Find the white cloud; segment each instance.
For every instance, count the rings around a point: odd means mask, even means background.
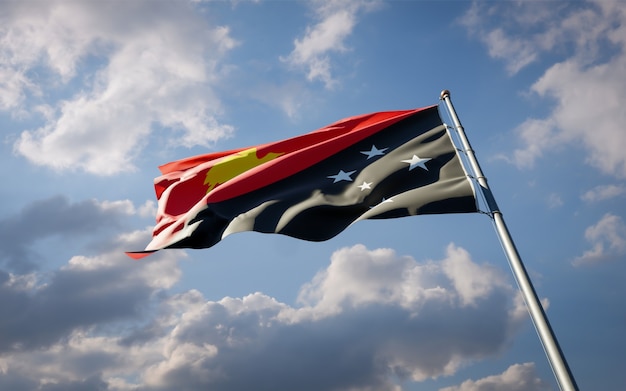
[[[0,265],[6,266],[9,270],[23,272],[35,269],[41,256],[37,256],[32,248],[35,243],[52,238],[59,238],[76,242],[92,234],[101,234],[112,228],[119,228],[125,218],[130,215],[145,213],[149,210],[144,206],[137,210],[131,201],[127,200],[109,201],[100,201],[93,199],[77,202],[71,202],[64,196],[54,196],[49,198],[35,201],[14,214],[0,219]]]
[[[446,387],[438,391],[493,391],[497,390],[518,391],[549,391],[553,389],[545,382],[539,378],[536,372],[534,363],[525,363],[521,364],[515,364],[511,366],[501,374],[490,376],[477,380],[466,380],[460,386]]]
[[[506,30],[528,24],[545,23],[546,19],[545,11],[541,13],[541,9],[531,5],[521,7],[517,4],[508,3],[506,7],[501,8],[497,4],[485,3],[474,1],[466,13],[459,19],[460,23],[466,27],[471,36],[476,37],[484,43],[487,47],[490,57],[504,61],[509,74],[515,74],[528,65],[536,61],[540,50],[537,44],[550,42],[541,34],[525,34],[522,38],[515,35]],[[495,14],[502,25],[493,27],[487,23]]]
[[[563,205],[564,203],[560,195],[555,193],[551,193],[548,197],[547,202],[549,208],[557,208]]]
[[[409,257],[399,257],[390,249],[369,250],[361,245],[339,250],[333,256],[330,266],[302,289],[300,296],[303,307],[293,308],[259,293],[239,299],[225,298],[218,302],[201,302],[195,297],[173,332],[167,338],[166,346],[190,347],[189,360],[179,360],[188,353],[170,348],[165,349],[164,360],[147,371],[144,378],[151,380],[151,385],[172,388],[189,377],[198,379],[203,385],[224,390],[247,388],[253,383],[262,388],[277,378],[271,374],[281,373],[280,389],[335,389],[333,379],[340,377],[344,388],[390,390],[395,388],[389,377],[392,373],[401,378],[419,381],[455,372],[466,361],[499,350],[515,322],[509,314],[513,289],[504,283],[503,277],[488,267],[473,264],[464,250],[450,246],[445,261],[420,264]],[[459,284],[462,270],[468,271],[463,278],[480,289],[470,288],[470,284]],[[445,331],[427,325],[446,323]],[[210,352],[197,357],[197,352],[208,347]],[[288,374],[298,372],[299,379],[292,379]],[[468,295],[473,299],[472,306],[465,302]],[[324,380],[318,377],[319,372],[326,373]]]
[[[598,186],[584,193],[581,197],[584,201],[591,202],[596,202],[612,198],[626,195],[626,186],[622,185],[612,185],[604,185]]]
[[[38,262],[34,262],[40,258],[31,247],[38,242],[55,238],[77,242],[91,234],[101,234],[112,228],[119,230],[127,216],[154,217],[156,213],[156,207],[153,201],[147,201],[137,208],[130,200],[104,201],[92,199],[76,202],[71,202],[64,196],[54,196],[49,198],[35,201],[14,214],[0,219],[0,266],[6,266],[8,270],[23,272],[36,269]],[[23,234],[28,231],[28,235]]]
[[[494,58],[504,59],[507,60],[507,69],[510,74],[515,74],[523,68],[536,60],[537,55],[531,43],[521,40],[516,40],[506,36],[502,29],[496,29],[485,34],[484,40],[489,49],[489,55]]]
[[[557,149],[562,145],[561,140],[563,136],[556,131],[552,119],[527,119],[514,130],[525,145],[525,149],[518,149],[513,152],[513,158],[508,160],[513,162],[519,167],[529,168],[534,166],[535,160],[543,156],[544,151],[550,148]]]
[[[0,269],[0,313],[3,320],[0,324],[0,332],[3,336],[0,346],[0,351],[5,359],[10,352],[17,352],[18,356],[41,349],[51,355],[59,351],[54,346],[63,341],[65,337],[79,333],[84,334],[93,327],[126,320],[136,320],[148,310],[154,294],[170,288],[182,275],[176,263],[182,252],[176,251],[159,256],[140,266],[124,254],[125,250],[136,247],[147,240],[150,234],[148,230],[122,235],[108,245],[108,249],[98,256],[73,256],[65,266],[48,273],[27,274],[25,278],[6,278],[6,273]]]
[[[370,251],[362,245],[358,245],[351,248],[346,248],[336,251],[332,256],[330,266],[325,270],[317,274],[311,282],[303,286],[297,301],[316,309],[316,313],[325,316],[340,312],[346,307],[355,307],[378,303],[383,304],[397,303],[407,308],[411,308],[414,304],[427,298],[443,298],[444,292],[439,285],[434,283],[428,266],[421,268],[409,257],[397,258],[393,249],[378,249]],[[412,291],[405,285],[419,286],[418,290]]]
[[[411,257],[397,257],[392,249],[369,250],[362,245],[342,249],[334,253],[329,268],[315,276],[312,282],[303,286],[298,299],[301,303],[308,304],[317,314],[326,316],[343,310],[346,306],[353,307],[376,304],[398,304],[411,311],[417,311],[427,301],[452,301],[461,307],[476,305],[477,300],[484,299],[497,287],[501,288],[508,286],[504,277],[498,272],[487,265],[478,265],[472,262],[469,253],[463,249],[450,244],[446,251],[446,258],[439,263],[431,262],[424,264],[417,264]]]
[[[611,27],[605,23],[598,23],[600,18],[593,3],[598,1],[590,0],[587,4],[581,3],[577,4],[530,2],[487,3],[474,1],[466,13],[458,21],[467,28],[470,34],[483,42],[487,47],[489,55],[493,58],[504,61],[510,74],[514,75],[529,65],[538,61],[543,54],[562,50],[568,45],[573,45],[580,60],[586,58],[586,64],[590,64],[598,53],[597,41],[603,38]],[[611,13],[620,1],[605,1],[613,6],[602,7],[605,13]]]
[[[469,253],[465,250],[450,244],[447,249],[447,258],[442,261],[442,267],[445,274],[451,281],[457,292],[459,298],[463,306],[469,305],[476,306],[478,300],[488,297],[492,290],[501,287],[507,286],[506,280],[498,270],[488,265],[479,265],[473,262]]]
[[[16,344],[2,355],[0,387],[15,390],[45,390],[42,380],[64,390],[79,386],[115,390],[216,389],[285,389],[312,390],[329,389],[372,390],[400,390],[398,379],[418,381],[454,373],[459,367],[477,359],[496,354],[504,348],[519,325],[520,302],[502,275],[489,266],[474,264],[466,251],[453,245],[448,246],[445,260],[420,263],[409,257],[399,257],[390,249],[369,250],[361,245],[339,250],[332,256],[331,265],[301,289],[301,307],[293,307],[260,293],[214,301],[207,300],[197,291],[187,291],[172,296],[160,294],[178,280],[180,272],[174,260],[181,253],[168,251],[140,263],[123,258],[120,249],[146,239],[147,231],[120,237],[109,253],[94,257],[76,256],[52,278],[47,286],[40,286],[41,294],[30,298],[32,302],[45,297],[51,306],[46,314],[65,302],[71,312],[61,323],[29,322],[27,329],[16,327],[2,333],[16,341],[29,341]],[[0,278],[0,294],[6,300],[8,293],[23,298],[26,293],[8,290]],[[32,316],[41,318],[43,308],[30,305]],[[142,324],[130,322],[143,307],[144,315]],[[25,340],[32,333],[44,334],[48,339]],[[101,316],[97,327],[91,327],[94,315]],[[92,303],[89,310],[77,311],[78,306]],[[63,300],[49,300],[69,294]],[[150,304],[154,311],[145,312]]]
[[[620,124],[626,121],[626,114],[620,104],[626,99],[626,52],[607,63],[586,68],[576,60],[570,60],[552,66],[531,88],[540,95],[554,98],[558,103],[550,115],[550,123],[554,126],[553,130],[559,135],[559,139],[569,143],[581,143],[587,151],[586,161],[604,173],[614,175],[620,178],[626,178],[626,158],[621,147],[626,144],[626,133],[621,131]],[[527,145],[525,148],[547,150],[554,146],[549,143],[542,145],[540,140],[533,140],[526,138]],[[524,135],[528,130],[523,127],[519,130]],[[623,43],[626,50],[626,35]],[[626,23],[626,12],[623,19]]]
[[[167,138],[175,145],[208,145],[232,133],[232,127],[218,123],[221,105],[212,90],[220,76],[222,56],[237,44],[224,26],[210,27],[185,4],[178,3],[142,1],[129,3],[52,1],[39,4],[27,2],[10,6],[1,21],[0,34],[0,77],[10,82],[0,92],[0,109],[22,111],[47,106],[46,123],[38,129],[23,131],[15,145],[15,151],[34,163],[60,169],[81,169],[94,174],[108,175],[133,169],[132,160],[158,125],[172,132]],[[70,90],[70,96],[59,99],[59,93]],[[27,99],[33,93],[39,95],[39,99]]]
[[[626,10],[621,1],[596,1],[584,3],[567,3],[543,2],[474,4],[463,20],[464,24],[485,43],[491,56],[505,59],[509,71],[516,73],[532,62],[538,62],[543,53],[564,54],[563,60],[548,66],[545,72],[531,87],[532,92],[555,103],[554,108],[545,118],[530,118],[515,129],[524,145],[513,153],[512,161],[520,167],[530,167],[544,154],[566,146],[583,146],[585,154],[581,159],[604,173],[621,178],[626,178],[626,156],[622,149],[626,142],[626,133],[622,131],[622,125],[626,120],[626,114],[621,104],[626,100]]]
[[[37,88],[25,75],[23,71],[11,69],[5,66],[0,65],[0,110],[7,110],[12,109],[21,105],[25,98],[25,91],[38,92]]]
[[[96,200],[92,200],[93,203],[106,212],[110,211],[115,212],[122,214],[131,215],[136,213],[135,208],[131,200],[125,200],[109,201],[107,200],[100,202]]]
[[[67,265],[61,268],[61,272],[68,272],[79,274],[91,272],[106,274],[109,269],[114,270],[116,274],[120,274],[112,284],[125,288],[131,285],[129,281],[136,285],[143,286],[156,290],[170,288],[180,279],[181,273],[174,261],[174,255],[181,257],[180,252],[169,254],[165,257],[156,259],[140,268],[136,268],[123,253],[129,249],[127,247],[120,251],[120,246],[115,248],[116,253],[110,252],[95,256],[74,256],[68,261]],[[120,243],[133,245],[141,240],[145,241],[148,236],[148,231],[137,231],[127,234],[121,235],[118,240]]]
[[[607,213],[594,225],[587,228],[585,232],[585,238],[592,244],[592,248],[584,253],[573,261],[574,265],[592,264],[622,256],[626,254],[626,226],[621,217]]]
[[[98,208],[101,209],[104,214],[110,212],[118,214],[134,215],[138,215],[141,217],[152,217],[156,216],[157,208],[156,203],[152,200],[146,200],[143,205],[136,207],[133,202],[127,199],[125,200],[107,201],[107,200],[101,202],[95,199],[90,201]]]
[[[340,1],[334,0],[319,0],[313,2],[317,16],[319,20],[314,26],[308,26],[304,35],[301,39],[294,40],[294,50],[286,57],[280,59],[291,65],[300,68],[305,68],[307,72],[307,80],[312,81],[319,80],[323,82],[326,88],[333,88],[337,83],[331,72],[331,59],[330,55],[334,52],[344,52],[348,50],[345,45],[345,41],[352,32],[357,22],[357,18],[361,12],[370,10],[377,6],[378,0],[360,0]]]
[[[151,200],[147,200],[145,203],[138,208],[138,212],[139,216],[144,217],[155,217],[157,213],[157,207],[155,202]]]

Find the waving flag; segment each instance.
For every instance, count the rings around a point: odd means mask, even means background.
[[[302,136],[258,146],[197,156],[166,164],[160,168],[163,175],[155,179],[155,188],[158,201],[157,223],[153,233],[153,238],[144,251],[127,253],[135,259],[160,249],[171,248],[209,248],[231,233],[246,231],[283,234],[306,240],[319,241],[330,239],[358,220],[403,217],[408,215],[476,212],[477,208],[473,188],[464,171],[454,146],[441,120],[436,106],[420,109],[374,113],[348,118]]]

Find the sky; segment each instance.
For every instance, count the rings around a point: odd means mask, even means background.
[[[425,216],[358,222],[331,240],[313,243],[280,235],[245,232],[230,236],[208,250],[164,250],[137,262],[123,252],[143,249],[150,240],[156,212],[153,181],[161,164],[197,154],[250,146],[296,136],[350,116],[378,111],[410,109],[438,104],[440,91],[447,89],[494,194],[580,389],[622,390],[626,380],[626,152],[626,131],[626,4],[622,1],[368,1],[346,0],[286,1],[4,1],[0,2],[0,172],[4,181],[0,195],[0,390],[221,390],[416,391],[559,390],[490,220],[484,213]]]

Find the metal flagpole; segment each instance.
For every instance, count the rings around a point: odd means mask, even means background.
[[[456,130],[472,169],[488,205],[497,232],[508,259],[515,278],[522,293],[532,320],[559,386],[562,391],[578,391],[577,386],[541,304],[531,282],[499,209],[485,178],[452,104],[449,90],[442,90],[440,97],[445,103],[452,119]]]

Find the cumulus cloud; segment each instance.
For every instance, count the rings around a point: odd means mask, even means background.
[[[475,4],[461,21],[485,43],[491,56],[503,59],[511,73],[516,73],[532,62],[537,62],[545,53],[565,55],[562,60],[547,67],[544,73],[530,88],[531,93],[555,103],[552,111],[544,118],[530,118],[516,128],[516,132],[524,145],[513,153],[511,160],[520,167],[530,167],[547,152],[569,145],[583,146],[585,156],[580,158],[604,173],[621,178],[626,177],[626,156],[621,149],[626,143],[626,133],[620,130],[626,116],[621,104],[626,98],[626,12],[621,1],[592,1],[583,3],[544,3],[540,2]]]
[[[141,266],[129,260],[123,253],[124,246],[135,245],[149,236],[149,232],[137,232],[120,236],[110,247],[109,251],[95,257],[73,256],[66,265],[59,269],[49,273],[12,274],[0,270],[0,332],[3,337],[0,343],[0,357],[7,357],[1,353],[15,352],[18,356],[32,350],[51,348],[62,339],[75,333],[81,333],[100,324],[132,318],[136,319],[147,309],[149,300],[156,291],[170,288],[181,276],[175,260],[175,255],[181,256],[179,251],[157,258],[152,262]]]
[[[477,380],[467,380],[458,386],[448,387],[438,390],[441,391],[492,391],[496,390],[519,391],[550,391],[553,389],[537,375],[534,363],[525,363],[521,364],[515,364],[511,366],[501,374],[490,376]]]
[[[4,264],[12,271],[24,272],[35,269],[37,257],[32,248],[36,242],[50,238],[69,238],[73,240],[114,227],[121,228],[124,217],[138,213],[131,201],[127,200],[113,201],[99,201],[94,199],[76,202],[72,202],[63,196],[54,196],[49,198],[34,202],[26,206],[20,211],[11,216],[0,219],[0,264]],[[139,209],[139,213],[143,213],[145,206]]]
[[[467,318],[476,309],[466,306],[463,300],[466,292],[454,289],[455,275],[448,277],[441,267],[433,263],[425,266],[419,265],[409,257],[399,258],[389,249],[369,251],[362,245],[340,250],[333,255],[331,265],[302,290],[300,298],[310,304],[300,308],[290,308],[258,294],[239,300],[225,300],[218,306],[211,304],[206,310],[215,315],[226,311],[228,322],[218,322],[227,326],[229,340],[211,339],[221,354],[206,362],[206,368],[214,370],[216,365],[235,371],[244,379],[254,377],[258,384],[271,384],[275,366],[286,374],[300,373],[297,378],[285,377],[283,389],[332,389],[338,386],[335,381],[346,382],[346,388],[367,386],[373,389],[393,389],[388,377],[392,374],[417,381],[454,372],[465,360],[485,355],[506,338],[506,326],[498,331],[490,324],[484,324],[495,336],[482,329],[469,341]],[[486,291],[477,296],[503,310],[496,324],[508,323],[504,305]],[[436,313],[443,308],[454,309],[454,315],[464,326],[458,329],[450,325],[453,321]],[[212,316],[205,316],[194,322],[192,335],[196,335],[198,326],[217,322]],[[443,336],[429,329],[429,324],[446,323],[450,332]],[[242,364],[240,355],[231,357],[232,350],[248,351],[248,357]],[[231,316],[239,317],[252,317],[250,322],[242,326]],[[232,380],[217,389],[239,389]],[[264,326],[248,330],[243,327],[252,323]],[[252,331],[256,340],[249,340]],[[179,327],[179,331],[186,331],[187,327]],[[455,254],[449,254],[453,263]],[[258,303],[255,307],[246,301]],[[160,378],[153,373],[152,379]],[[305,367],[308,373],[301,373]]]
[[[522,154],[529,150],[538,150],[543,151],[556,147],[555,143],[562,141],[569,143],[582,143],[587,152],[586,161],[604,173],[621,178],[626,178],[626,159],[621,146],[626,145],[626,134],[618,127],[626,118],[626,114],[619,103],[626,99],[625,81],[626,73],[626,52],[606,63],[589,67],[582,66],[578,60],[573,59],[554,65],[533,85],[532,90],[543,96],[547,96],[556,100],[557,104],[551,115],[548,124],[553,126],[550,131],[557,133],[555,137],[543,144],[525,136],[527,146],[515,153]],[[529,130],[524,124],[518,130],[524,137]],[[626,49],[626,33],[622,43]],[[623,21],[626,21],[626,12],[623,12]]]
[[[332,76],[331,67],[331,54],[344,52],[349,49],[344,44],[358,22],[359,14],[377,7],[378,1],[374,0],[352,0],[348,1],[326,0],[318,0],[313,2],[314,11],[318,20],[315,25],[307,27],[303,37],[294,41],[294,50],[286,57],[281,59],[294,67],[306,69],[308,81],[320,80],[328,88],[332,88],[337,84],[337,80]]]
[[[601,201],[612,198],[626,195],[626,185],[612,185],[604,185],[598,186],[584,193],[581,197],[582,200],[589,202],[596,202]]]
[[[108,175],[133,169],[133,159],[155,129],[163,129],[172,144],[185,146],[208,145],[230,134],[233,128],[218,121],[222,106],[213,91],[220,74],[223,56],[237,44],[224,26],[209,26],[184,3],[140,1],[130,3],[49,1],[42,3],[9,3],[4,6],[0,25],[0,109],[16,112],[45,113],[43,126],[36,129],[23,131],[14,145],[14,150],[36,164],[49,166],[59,170],[78,169],[100,175]]]
[[[585,238],[592,244],[592,248],[586,251],[574,260],[573,264],[577,266],[587,264],[592,264],[607,260],[611,260],[626,254],[626,225],[621,217],[607,213],[594,225],[587,228],[585,232]]]
[[[333,254],[330,266],[302,288],[299,299],[303,306],[292,307],[259,293],[240,298],[225,298],[217,302],[205,301],[193,291],[176,298],[177,306],[185,311],[174,331],[164,336],[163,360],[147,369],[144,375],[146,389],[177,389],[183,384],[222,390],[249,389],[315,389],[396,390],[393,378],[418,381],[454,373],[461,365],[499,351],[517,325],[512,289],[501,275],[487,266],[479,266],[468,260],[466,251],[451,245],[443,262],[418,263],[410,257],[399,257],[390,249],[369,250],[361,245],[339,250]],[[460,279],[476,282],[472,288]]]
[[[254,389],[351,390],[400,390],[402,381],[420,381],[454,373],[459,367],[501,351],[519,326],[520,303],[504,276],[492,267],[474,263],[465,250],[450,244],[443,260],[419,262],[388,249],[369,250],[362,245],[341,249],[333,254],[330,265],[301,288],[299,306],[291,306],[258,292],[239,298],[226,297],[216,301],[206,300],[200,292],[192,290],[173,295],[155,294],[172,286],[181,275],[174,260],[181,252],[165,252],[145,262],[122,260],[118,249],[146,239],[147,231],[120,237],[110,252],[96,257],[75,256],[45,283],[21,281],[6,272],[0,280],[2,303],[21,303],[12,298],[19,295],[25,316],[1,319],[4,353],[0,353],[0,386],[18,391],[93,387],[105,390],[186,390],[205,389],[228,390]],[[129,322],[143,310],[146,322]],[[46,315],[60,311],[67,316],[49,319]],[[36,340],[26,339],[31,333],[40,335]]]

